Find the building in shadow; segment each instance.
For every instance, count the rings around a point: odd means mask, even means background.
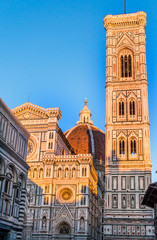
[[[154,217],[155,233],[155,239],[157,239],[157,182],[153,183],[151,183],[148,187],[148,188],[144,196],[144,198],[142,202],[142,204],[148,206],[146,207],[150,207],[154,209]]]
[[[27,148],[28,138],[30,135],[24,127],[17,119],[12,112],[0,98],[0,239],[4,239],[11,240],[21,239],[23,229],[24,213],[26,197],[26,191],[27,175],[29,167],[26,161]]]

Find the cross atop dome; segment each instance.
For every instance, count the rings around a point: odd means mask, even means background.
[[[93,121],[91,119],[91,113],[89,109],[88,108],[87,103],[87,99],[86,97],[84,102],[85,104],[83,108],[80,112],[79,117],[80,115],[80,120],[76,123],[78,124],[82,124],[87,123],[93,125]]]

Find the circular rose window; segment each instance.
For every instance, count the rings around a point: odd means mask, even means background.
[[[69,203],[73,202],[73,191],[69,188],[65,187],[60,190],[59,191],[57,195],[59,195],[57,197],[59,201],[59,202],[64,203]]]

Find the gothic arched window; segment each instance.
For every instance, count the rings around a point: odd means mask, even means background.
[[[124,101],[122,100],[120,100],[119,105],[119,116],[124,116]]]
[[[130,116],[135,116],[135,101],[133,100],[132,99],[129,103],[129,110]]]
[[[131,54],[127,53],[129,52],[124,51],[121,55],[120,60],[121,72],[120,76],[122,77],[120,78],[128,77],[132,77],[132,58]]]
[[[135,155],[137,152],[137,143],[135,139],[131,139],[130,144],[130,151],[131,155]]]
[[[125,155],[125,143],[124,139],[120,139],[119,142],[119,154],[121,155]]]

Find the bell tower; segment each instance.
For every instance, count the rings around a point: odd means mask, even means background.
[[[106,239],[111,239],[112,235],[116,239],[128,239],[130,235],[133,239],[139,239],[147,237],[147,239],[153,239],[153,232],[152,213],[151,209],[144,207],[141,203],[143,199],[144,193],[151,181],[150,137],[149,136],[149,124],[147,82],[146,63],[146,53],[145,49],[146,41],[145,29],[146,23],[146,12],[137,12],[137,13],[117,15],[107,15],[104,19],[104,26],[106,30],[106,149],[105,170],[106,182],[104,224],[104,232]]]

